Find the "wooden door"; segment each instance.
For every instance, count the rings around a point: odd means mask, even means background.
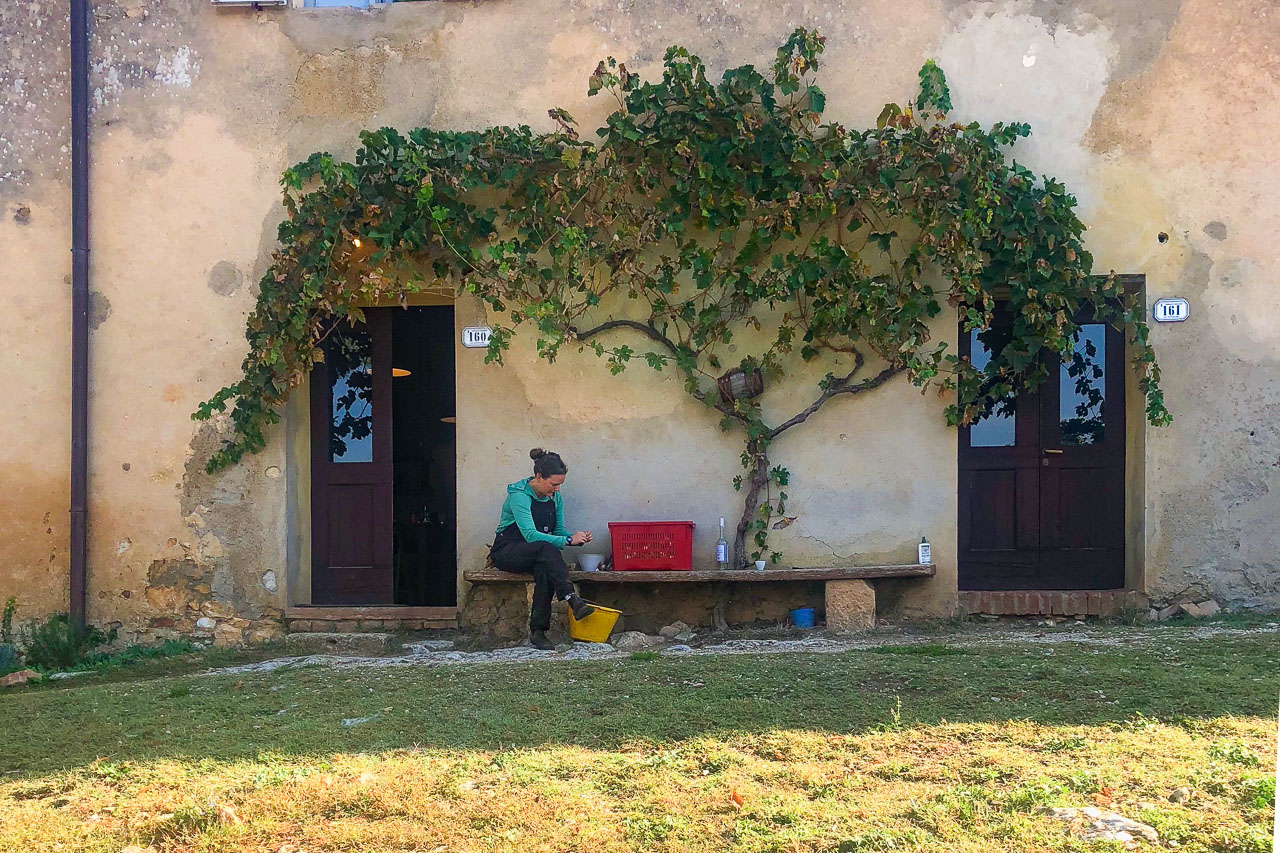
[[[333,331],[324,344],[325,360],[314,368],[311,379],[312,509],[312,603],[330,605],[393,604],[393,496],[391,354],[391,318],[387,310],[367,309],[366,324],[353,328],[345,324]]]
[[[1035,393],[1025,394],[971,426],[959,429],[959,587],[976,590],[1056,589],[1111,589],[1124,587],[1124,428],[1123,336],[1116,329],[1086,321],[1076,339],[1074,357],[1068,365],[1053,357],[1046,365],[1048,378]],[[1009,338],[1008,326],[999,323],[990,330],[962,335],[960,351],[981,368]]]
[[[1123,333],[1105,324],[1086,322],[1077,334],[1071,363],[1054,363],[1040,395],[1040,589],[1119,589],[1124,587],[1124,465],[1125,437]]]

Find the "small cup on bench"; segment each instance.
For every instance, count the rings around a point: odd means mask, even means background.
[[[603,560],[603,555],[593,554],[580,554],[577,561],[580,570],[588,572],[598,571],[601,563]]]

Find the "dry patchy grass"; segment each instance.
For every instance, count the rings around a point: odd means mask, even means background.
[[[809,655],[362,671],[307,668],[254,676],[180,677],[29,692],[0,699],[0,725],[12,738],[0,759],[14,768],[0,783],[0,850],[118,851],[130,843],[165,851],[621,851],[1108,850],[1073,839],[1043,808],[1097,802],[1151,824],[1182,850],[1245,853],[1269,851],[1274,799],[1275,634],[1193,641],[1173,632],[1139,656],[1131,649],[1017,648]],[[1173,804],[1168,795],[1179,786],[1192,789],[1190,801]]]

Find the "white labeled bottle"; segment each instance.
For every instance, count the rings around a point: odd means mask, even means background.
[[[720,529],[719,538],[716,547],[716,567],[721,570],[728,569],[728,543],[725,537],[724,530],[724,519],[722,516],[719,520]]]
[[[931,545],[923,535],[921,541],[918,546],[918,563],[922,565],[929,565],[932,563],[931,552]]]

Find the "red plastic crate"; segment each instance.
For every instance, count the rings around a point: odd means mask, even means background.
[[[614,571],[668,570],[685,571],[692,569],[692,543],[694,523],[687,521],[666,521],[662,522],[609,522],[612,544]]]

